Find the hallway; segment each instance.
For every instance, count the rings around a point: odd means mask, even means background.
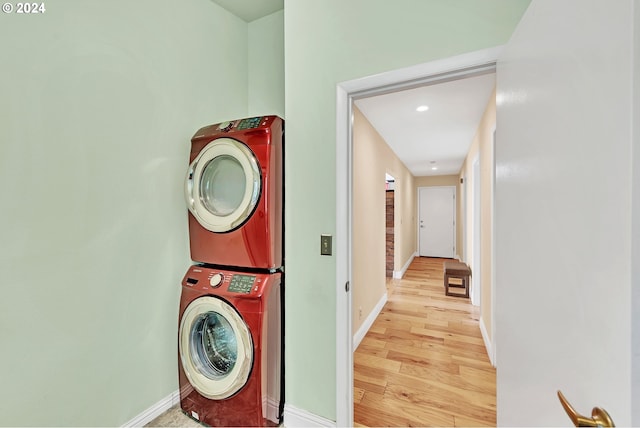
[[[380,314],[354,354],[354,423],[361,426],[496,426],[496,392],[495,369],[490,365],[478,324],[479,309],[471,305],[469,299],[445,296],[443,285],[443,259],[416,257],[402,280],[387,279],[388,301]]]

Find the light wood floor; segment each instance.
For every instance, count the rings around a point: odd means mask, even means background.
[[[445,296],[443,284],[443,259],[415,258],[402,280],[387,280],[388,301],[380,314],[354,354],[354,422],[358,426],[496,426],[496,403],[495,370],[490,364],[479,328],[479,310],[470,304],[470,299]]]

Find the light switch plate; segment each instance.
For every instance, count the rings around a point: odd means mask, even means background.
[[[328,235],[322,234],[321,237],[321,249],[320,254],[323,255],[328,255],[328,256],[332,255],[332,235]]]

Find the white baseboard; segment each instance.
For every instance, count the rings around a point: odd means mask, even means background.
[[[162,399],[129,421],[122,425],[122,427],[142,427],[153,420],[172,407],[180,402],[180,397],[179,390],[176,390],[166,397]]]
[[[387,294],[386,291],[373,309],[355,334],[353,338],[353,351],[355,351],[366,334],[373,324],[386,303],[387,301]]]
[[[314,414],[302,409],[297,408],[289,404],[285,404],[283,426],[288,428],[303,427],[337,427],[336,422]]]
[[[488,333],[486,329],[484,320],[481,315],[479,320],[479,324],[482,337],[484,341],[485,347],[491,363],[494,368],[495,366],[495,355],[492,343],[489,339]]]
[[[394,271],[393,274],[393,278],[396,279],[401,279],[410,265],[414,258],[418,256],[418,252],[414,252],[409,258],[408,260],[405,264],[400,271]]]

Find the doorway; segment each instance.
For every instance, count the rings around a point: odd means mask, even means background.
[[[391,72],[342,83],[337,86],[337,142],[336,146],[337,154],[336,170],[338,182],[336,206],[337,215],[336,228],[336,251],[346,256],[336,259],[337,306],[336,315],[336,421],[339,426],[353,425],[353,357],[351,297],[350,289],[352,254],[352,203],[353,185],[352,166],[353,158],[352,149],[353,137],[352,133],[353,101],[358,98],[426,85],[439,83],[494,72],[501,47],[475,52]]]
[[[395,266],[394,262],[395,248],[395,178],[391,175],[387,173],[386,175],[385,190],[385,239],[386,243],[385,250],[385,278],[393,278]]]

